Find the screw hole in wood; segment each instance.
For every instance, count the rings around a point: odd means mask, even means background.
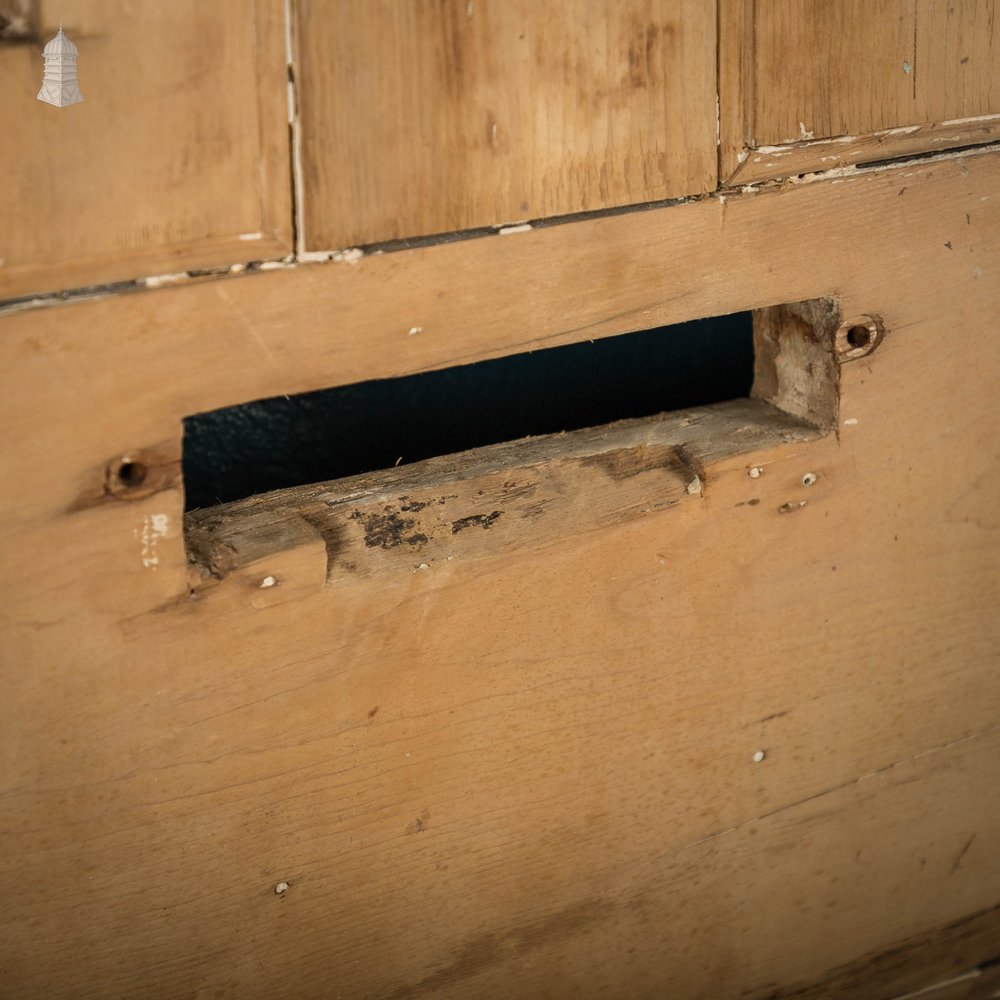
[[[847,333],[847,340],[852,348],[864,348],[868,346],[871,341],[871,333],[866,326],[857,325],[851,327]]]
[[[138,491],[146,481],[148,473],[147,466],[142,462],[128,456],[124,456],[109,463],[106,473],[106,484],[109,492],[115,495],[125,497]]]
[[[884,332],[881,320],[873,316],[861,316],[850,320],[841,325],[836,334],[836,353],[841,362],[857,359],[871,353],[878,345]]]

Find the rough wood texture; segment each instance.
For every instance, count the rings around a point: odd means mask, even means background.
[[[405,470],[393,470],[280,491],[187,514],[185,524],[189,557],[207,575],[218,579],[251,562],[261,562],[261,576],[271,578],[268,588],[281,583],[267,567],[265,556],[298,546],[302,520],[324,539],[328,580],[350,586],[356,574],[427,571],[439,563],[534,548],[632,520],[704,496],[704,467],[721,457],[757,450],[777,443],[809,441],[822,433],[812,426],[758,400],[743,400],[566,434],[524,440],[417,463]]]
[[[982,122],[964,120],[1000,115],[1000,37],[994,38],[1000,11],[995,0],[964,0],[956,3],[886,0],[723,0],[720,9],[720,89],[722,113],[721,176],[730,179],[750,149],[794,146],[794,159],[777,160],[769,149],[762,150],[752,167],[736,176],[742,182],[892,156],[988,140],[997,134],[996,118]],[[832,149],[825,144],[802,148],[802,140],[849,136],[858,149]],[[886,130],[943,123],[942,127],[885,135]]]
[[[768,146],[746,150],[745,155],[735,170],[724,179],[727,186],[747,184],[776,177],[795,176],[806,172],[825,171],[857,164],[871,164],[918,154],[992,143],[1000,139],[1000,114],[962,121],[935,123],[890,129],[865,135],[802,141],[779,146]]]
[[[282,0],[261,0],[253,5],[231,0],[208,5],[192,0],[160,4],[125,5],[107,0],[69,0],[41,5],[39,43],[0,48],[0,120],[5,124],[0,160],[6,193],[0,203],[0,298],[277,256],[288,252],[291,239],[289,160]],[[60,110],[36,101],[42,74],[41,45],[54,35],[61,19],[80,52],[78,68],[84,102]]]
[[[627,0],[611,5],[598,0],[442,0],[368,0],[364,3],[302,1],[297,4],[297,69],[302,156],[304,248],[324,250],[694,194],[714,188],[716,178],[716,111],[715,4],[662,0]]]
[[[10,887],[0,920],[4,988],[16,997],[343,996],[412,998],[793,996],[832,979],[873,1000],[916,989],[993,957],[1000,930],[998,592],[998,359],[994,320],[1000,308],[1000,154],[993,152],[465,242],[0,315],[0,418],[6,431],[0,471],[0,603],[5,621],[0,684],[0,871]],[[549,545],[303,592],[293,600],[255,607],[251,583],[189,598],[178,487],[70,511],[119,455],[179,436],[181,416],[256,398],[412,371],[695,317],[835,295],[847,316],[878,313],[887,331],[876,353],[842,366],[839,434],[721,459],[705,466],[705,499]],[[906,948],[906,962],[874,960]],[[928,945],[951,933],[945,953]]]

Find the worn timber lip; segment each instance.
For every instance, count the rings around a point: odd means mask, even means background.
[[[570,432],[523,439],[423,461],[404,467],[271,492],[228,504],[193,511],[184,516],[188,555],[196,582],[212,583],[235,574],[256,588],[289,586],[288,572],[301,573],[304,559],[288,559],[289,552],[309,550],[326,559],[325,574],[309,569],[308,576],[329,582],[396,571],[418,572],[442,560],[465,559],[535,546],[630,520],[686,502],[701,502],[710,488],[711,465],[729,456],[789,442],[809,441],[827,431],[757,398],[739,400]]]

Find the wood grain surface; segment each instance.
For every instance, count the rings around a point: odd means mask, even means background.
[[[110,0],[69,0],[40,4],[39,42],[0,48],[0,121],[4,122],[0,153],[4,192],[0,202],[0,299],[284,255],[291,247],[289,152],[285,86],[284,11],[281,0],[150,3],[123,4]],[[36,100],[43,70],[42,46],[57,32],[60,20],[79,51],[78,72],[83,102],[68,108],[56,109]]]
[[[712,190],[716,177],[716,103],[715,4],[670,0],[552,0],[541,5],[528,0],[366,0],[365,4],[303,0],[296,4],[297,73],[300,115],[303,249],[325,250],[663,199]]]
[[[694,997],[895,996],[992,959],[1000,932],[998,606],[1000,600],[997,313],[1000,308],[1000,153],[993,151],[499,236],[0,314],[0,417],[7,432],[0,464],[0,659],[0,869],[10,890],[0,919],[3,990],[16,997]],[[183,487],[167,475],[146,495],[88,504],[124,458],[179,441],[183,416],[248,400],[421,370],[698,317],[829,296],[846,316],[879,315],[886,334],[875,352],[842,365],[837,433],[707,461],[704,498],[545,544],[321,586],[270,603],[244,578],[226,579],[192,600],[182,534]],[[315,563],[308,540],[282,558]]]
[[[898,126],[936,122],[1000,113],[1000,60],[994,36],[999,11],[995,0],[964,0],[958,4],[915,0],[770,0],[754,4],[752,59],[755,77],[750,134],[754,145],[774,145],[802,139],[804,132],[820,137],[861,134]]]
[[[965,0],[955,3],[885,0],[721,0],[719,47],[720,122],[720,176],[724,181],[744,183],[844,165],[996,140],[1000,100],[1000,40],[994,40],[1000,11],[995,0]]]

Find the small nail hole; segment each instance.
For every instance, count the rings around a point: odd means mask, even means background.
[[[810,472],[803,475],[801,482],[803,486],[809,486],[814,485],[818,478],[815,473]]]

